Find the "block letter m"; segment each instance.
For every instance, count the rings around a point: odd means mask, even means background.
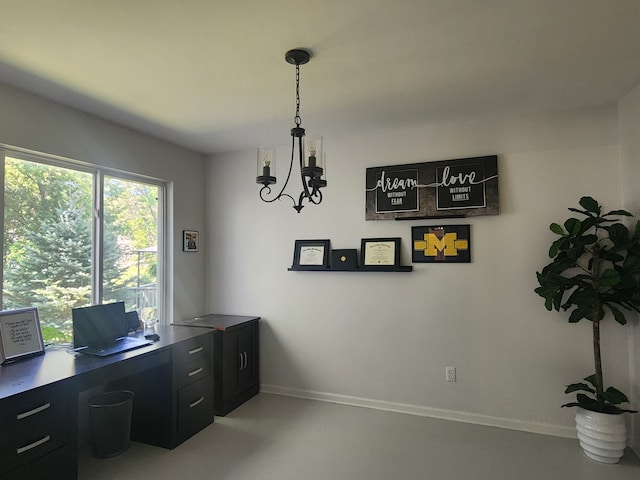
[[[423,251],[425,256],[432,257],[437,256],[439,252],[443,252],[445,256],[458,256],[458,250],[468,250],[468,241],[462,239],[458,240],[456,232],[450,232],[445,234],[440,239],[435,233],[427,233],[423,235],[424,240],[418,240],[414,241],[414,249]]]

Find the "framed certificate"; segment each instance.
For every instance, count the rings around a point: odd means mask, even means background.
[[[292,269],[297,270],[320,270],[329,268],[330,246],[330,240],[296,240],[295,243],[293,263]]]
[[[397,270],[400,266],[400,237],[394,238],[369,238],[361,240],[361,268]]]
[[[44,353],[44,346],[39,319],[38,312],[36,307],[27,308],[0,312],[0,363],[5,363],[25,357],[36,355]]]

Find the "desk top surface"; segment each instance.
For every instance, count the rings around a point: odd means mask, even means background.
[[[260,320],[260,317],[256,316],[246,316],[219,314],[208,314],[185,320],[174,321],[173,325],[213,328],[218,331],[230,331],[239,328],[241,328],[247,323]]]
[[[94,373],[100,369],[128,360],[141,359],[163,351],[168,351],[171,346],[194,337],[212,333],[211,329],[174,326],[157,326],[153,329],[160,336],[160,340],[150,345],[106,357],[95,357],[75,352],[69,347],[46,347],[45,354],[21,360],[0,366],[0,400],[21,393],[40,387],[87,374]],[[142,337],[143,333],[139,331],[136,335]]]

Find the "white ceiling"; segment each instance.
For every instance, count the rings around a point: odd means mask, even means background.
[[[301,67],[301,116],[308,135],[341,136],[423,122],[538,111],[561,110],[616,102],[640,82],[640,0],[107,0],[0,0],[0,81],[205,153],[287,143],[295,109],[295,67],[283,61],[286,50],[302,47],[312,50],[312,62]]]

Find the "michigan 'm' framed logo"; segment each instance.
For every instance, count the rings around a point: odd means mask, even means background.
[[[470,225],[447,225],[445,226],[416,226],[412,227],[412,261],[415,263],[469,263],[471,260],[471,250]]]

